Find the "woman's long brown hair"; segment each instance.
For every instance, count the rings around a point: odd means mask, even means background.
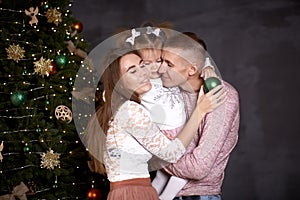
[[[120,91],[121,84],[117,82],[121,79],[120,66],[120,61],[123,56],[129,54],[134,54],[138,55],[137,51],[126,48],[122,48],[116,50],[111,56],[117,57],[108,66],[104,71],[102,75],[101,79],[105,93],[104,95],[105,101],[96,111],[99,123],[105,134],[106,134],[109,127],[109,122],[112,117],[114,113],[123,102],[127,100],[131,100],[140,103],[140,99],[139,95],[134,92],[127,91],[124,86]]]
[[[140,98],[138,94],[130,92],[125,89],[121,90],[116,87],[120,87],[119,83],[118,83],[121,77],[120,68],[120,61],[123,56],[129,54],[134,54],[138,55],[137,51],[126,48],[121,48],[113,51],[109,56],[108,61],[114,60],[110,64],[109,62],[103,73],[101,79],[105,93],[104,95],[105,101],[97,109],[96,113],[98,121],[105,135],[106,135],[109,128],[109,122],[112,117],[119,106],[125,101],[130,99],[131,100],[140,103]],[[95,172],[106,176],[106,170],[103,162],[97,159],[91,154],[91,160],[89,163],[90,169]],[[98,98],[102,98],[102,95]]]

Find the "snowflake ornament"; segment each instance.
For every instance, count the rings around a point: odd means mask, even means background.
[[[19,60],[23,58],[24,58],[24,56],[25,50],[21,47],[20,47],[18,43],[18,45],[12,44],[14,45],[10,45],[7,49],[6,47],[7,57],[8,59],[12,59],[18,63]]]
[[[66,122],[69,123],[72,121],[72,112],[68,107],[63,105],[60,105],[56,107],[55,112],[55,116],[56,118]]]
[[[49,23],[54,23],[57,27],[60,21],[61,22],[62,22],[61,13],[62,12],[59,12],[56,8],[52,9],[54,8],[50,8],[46,13],[46,16],[48,20],[46,21]]]
[[[53,169],[58,166],[60,166],[60,154],[58,153],[54,153],[54,151],[50,148],[48,149],[50,150],[45,153],[42,153],[41,156],[41,165],[40,163],[41,168]]]
[[[51,61],[52,60],[48,59],[47,60],[42,57],[41,57],[39,61],[34,62],[34,68],[35,66],[34,73],[38,73],[38,74],[42,75],[43,79],[45,74],[46,75],[49,76],[49,74],[51,70]]]

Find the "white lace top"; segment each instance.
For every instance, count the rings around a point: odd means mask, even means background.
[[[184,154],[185,148],[179,139],[170,140],[163,134],[159,130],[157,126],[153,124],[150,114],[143,106],[132,101],[126,101],[119,109],[113,119],[111,120],[109,129],[107,133],[106,150],[104,153],[104,161],[109,181],[113,182],[118,181],[136,178],[144,178],[149,177],[148,167],[147,163],[153,155],[154,155],[168,162],[174,163]]]
[[[152,89],[143,95],[141,104],[148,109],[151,115],[153,122],[157,124],[161,130],[171,130],[179,127],[185,124],[186,120],[185,106],[182,95],[178,87],[167,88],[163,87],[161,78],[155,79],[150,79],[152,85]]]

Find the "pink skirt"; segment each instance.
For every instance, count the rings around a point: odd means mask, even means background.
[[[107,200],[159,200],[158,194],[157,193],[154,187],[152,187],[150,178],[135,178],[137,179],[133,179],[115,182],[111,182],[110,185],[110,192],[109,192]]]

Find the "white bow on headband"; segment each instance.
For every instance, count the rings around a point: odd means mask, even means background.
[[[134,45],[135,38],[139,36],[140,36],[141,33],[137,31],[134,29],[132,29],[131,32],[132,33],[131,37],[127,38],[126,41],[127,42],[131,43],[131,45]]]
[[[154,29],[154,28],[149,26],[148,25],[146,34],[153,34],[157,36],[158,37],[160,33],[160,29],[158,28]]]

